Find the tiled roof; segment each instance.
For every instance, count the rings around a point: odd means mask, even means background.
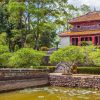
[[[61,37],[71,36],[75,35],[73,36],[78,35],[87,35],[100,34],[100,30],[90,30],[88,31],[75,32],[68,32],[60,33],[59,36]]]
[[[100,12],[98,11],[94,11],[96,12],[91,12],[86,14],[82,16],[77,17],[69,20],[70,25],[72,23],[84,22],[89,21],[98,21],[99,20],[100,22]]]

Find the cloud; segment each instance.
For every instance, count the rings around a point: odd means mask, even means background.
[[[75,5],[73,6],[78,6],[78,7],[82,5],[83,4],[85,4],[89,6],[93,9],[96,8],[98,10],[100,10],[100,0],[68,0],[69,3]]]

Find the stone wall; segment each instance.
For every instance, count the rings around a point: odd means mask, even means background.
[[[49,79],[50,77],[50,85],[53,86],[57,86],[68,87],[72,87],[87,88],[91,88],[100,90],[100,77],[92,76],[93,77],[84,76],[86,77],[80,76],[74,76],[76,77],[69,75],[70,76],[66,75],[67,76],[61,75],[50,75]]]
[[[48,75],[48,72],[45,70],[41,70],[25,69],[0,69],[0,92],[7,91],[16,90],[25,88],[34,87],[44,86],[49,85],[54,86],[71,87],[87,88],[91,88],[100,90],[100,75],[78,75],[80,74],[76,75],[75,74],[73,75],[58,75],[58,72],[57,75],[53,73],[53,74]]]
[[[38,73],[48,73],[48,70],[46,69],[36,69],[22,68],[20,69],[16,68],[18,69],[14,68],[16,69],[12,68],[3,68],[5,69],[1,68],[0,71],[0,78],[4,77],[2,78],[7,77],[13,77],[26,76],[30,76],[34,75]]]
[[[0,92],[7,91],[15,90],[31,87],[42,86],[47,85],[49,84],[49,80],[48,73],[44,70],[40,70],[26,69],[0,69]]]
[[[22,89],[26,88],[35,87],[44,86],[48,85],[49,82],[48,79],[26,79],[22,80],[14,80],[4,81],[0,81],[0,92],[5,92],[9,91]]]

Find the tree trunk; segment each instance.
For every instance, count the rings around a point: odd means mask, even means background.
[[[36,33],[37,31],[35,39],[35,45],[34,49],[37,50],[39,50],[39,31],[40,33],[39,26],[40,18],[38,14],[37,17],[37,29]],[[37,5],[38,11],[40,9],[39,4],[40,6],[40,2],[38,1]]]

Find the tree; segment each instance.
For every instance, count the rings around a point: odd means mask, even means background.
[[[5,10],[1,7],[1,4],[0,7],[0,33],[1,33],[6,31],[7,23],[6,14]]]
[[[73,16],[76,17],[81,16],[88,13],[92,11],[90,7],[91,6],[89,6],[85,4],[84,4],[79,7],[77,7],[77,11],[75,12],[73,12]]]
[[[84,58],[84,56],[81,50],[81,47],[73,46],[70,46],[60,49],[52,54],[50,57],[50,61],[53,63],[66,62],[68,63],[68,66],[72,66],[72,65],[77,63],[78,62],[82,62]]]
[[[84,56],[81,50],[81,47],[74,46],[70,46],[68,47],[67,47],[60,49],[59,50],[54,52],[50,57],[51,64],[52,63],[58,63],[57,66],[61,66],[65,69],[64,70],[63,74],[71,74],[71,70],[72,70],[74,66],[75,68],[75,65],[79,62],[83,62],[84,58]]]
[[[81,4],[80,11],[83,13],[81,14],[85,14],[91,11],[91,9],[88,5],[84,4],[82,6]]]
[[[49,47],[53,46],[53,44],[55,40],[54,36],[55,37],[56,36],[55,32],[51,31],[52,32],[46,31],[42,33],[40,37],[40,47],[46,47],[51,48]]]
[[[84,65],[88,65],[86,66],[93,65],[95,64],[93,62],[92,59],[90,59],[89,55],[91,55],[89,54],[95,50],[95,46],[89,45],[91,46],[87,45],[85,45],[81,47],[81,50],[84,56],[84,60],[83,58],[84,62],[80,64]]]
[[[24,41],[26,36],[25,33],[25,27],[23,19],[25,9],[25,5],[24,2],[20,2],[13,0],[9,0],[8,4],[7,5],[7,10],[9,14],[8,21],[9,21],[9,25],[12,27],[7,29],[9,30],[8,33],[10,31],[11,34],[8,36],[9,38],[10,43],[9,43],[11,50],[9,51],[14,51],[16,45],[20,46],[18,47],[20,48],[24,47]]]
[[[50,61],[53,63],[66,62],[68,63],[68,66],[72,66],[74,64],[81,63],[79,64],[91,66],[92,65],[100,66],[100,49],[98,49],[94,46],[85,46],[81,47],[75,46],[70,46],[60,49],[52,54],[50,57]]]
[[[3,10],[5,9],[6,14],[5,16],[7,24],[3,24],[7,26],[6,27],[7,38],[9,46],[9,50],[12,52],[14,52],[17,45],[19,49],[25,47],[25,46],[29,46],[29,48],[33,43],[33,48],[37,50],[43,45],[48,45],[46,46],[51,47],[54,41],[55,35],[59,28],[63,30],[67,27],[66,25],[66,21],[68,21],[68,19],[71,15],[69,12],[73,10],[75,10],[74,6],[68,4],[67,0],[62,1],[62,0],[42,0],[22,0],[24,1],[18,0],[7,0],[6,2],[2,1],[2,5]],[[43,38],[43,36],[45,33],[45,37],[48,38],[48,44],[45,44],[45,38]],[[34,39],[29,39],[30,37]],[[28,39],[28,44],[27,42]],[[32,44],[31,43],[32,41]]]
[[[34,49],[39,49],[39,47],[40,45],[38,44],[42,43],[41,38],[42,34],[46,33],[47,32],[48,34],[48,30],[51,34],[53,30],[53,33],[55,29],[56,30],[60,27],[65,25],[66,24],[65,17],[68,16],[67,9],[69,9],[74,10],[74,6],[73,8],[69,8],[69,6],[67,2],[67,0],[61,1],[63,0],[58,0],[60,1],[56,0],[55,1],[53,0],[43,0],[45,1],[38,0],[34,0],[34,3],[33,0],[29,6],[32,9],[28,10],[30,11],[31,18],[33,19],[31,22],[31,23],[33,30],[34,40],[35,44]],[[48,40],[50,40],[49,38],[48,36]],[[52,40],[54,38],[53,36]]]

